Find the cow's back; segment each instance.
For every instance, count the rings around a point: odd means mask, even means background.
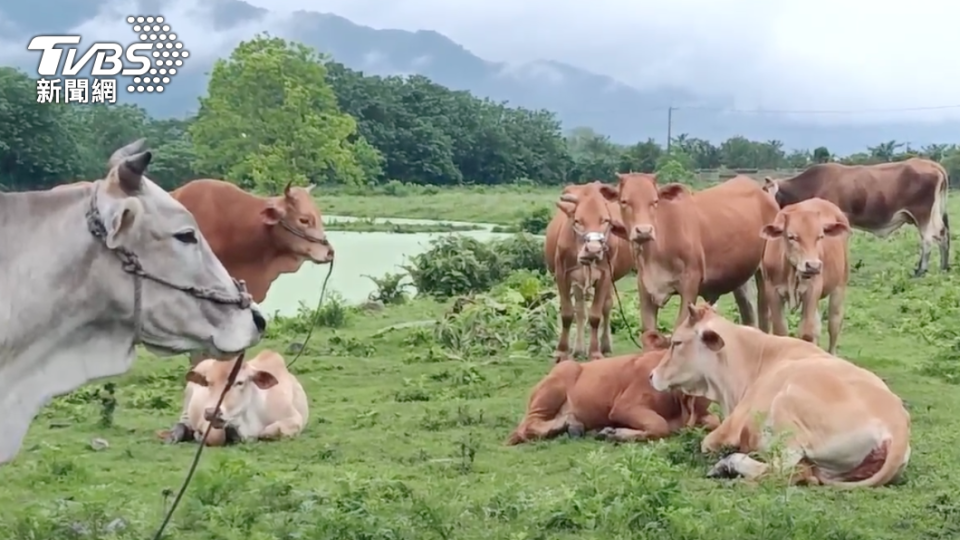
[[[911,158],[905,161],[866,165],[847,165],[836,163],[819,164],[811,167],[799,175],[788,180],[788,186],[780,188],[789,191],[791,203],[818,197],[834,203],[847,215],[854,227],[869,229],[880,228],[889,223],[897,211],[916,205],[927,207],[931,204],[933,195],[946,178],[946,172],[938,163],[922,158]]]
[[[773,221],[779,210],[775,200],[753,180],[745,176],[737,176],[717,186],[694,193],[706,270],[702,291],[726,293],[750,279],[759,267],[764,252],[764,241],[759,234],[763,226]]]
[[[194,217],[202,234],[215,254],[234,277],[244,278],[235,274],[235,259],[243,257],[247,253],[240,253],[236,246],[250,244],[251,240],[262,234],[263,230],[260,213],[265,203],[261,198],[246,192],[235,185],[225,181],[209,179],[199,179],[187,183],[171,193]]]

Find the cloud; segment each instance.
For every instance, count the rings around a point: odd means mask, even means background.
[[[890,122],[931,122],[960,119],[960,107],[931,110],[893,111],[883,109],[960,106],[960,66],[952,56],[960,45],[960,36],[952,27],[960,15],[960,3],[937,0],[868,4],[862,0],[589,0],[457,0],[324,0],[246,0],[274,12],[263,20],[222,31],[213,28],[201,0],[171,0],[163,12],[194,57],[223,56],[240,41],[265,30],[281,36],[292,12],[301,9],[334,13],[373,28],[431,29],[448,36],[484,59],[542,70],[544,65],[536,60],[556,60],[611,77],[642,90],[677,86],[711,103],[721,100],[736,109],[774,111],[797,122],[839,124]],[[134,2],[117,2],[95,19],[75,30],[98,40],[112,40],[131,31],[119,16],[133,11]],[[25,44],[0,42],[0,58],[23,57]],[[855,111],[849,114],[786,114],[782,111]]]
[[[674,85],[707,98],[726,98],[737,109],[856,111],[960,105],[960,66],[953,56],[960,46],[960,36],[953,27],[960,16],[960,3],[943,0],[918,0],[872,4],[859,0],[656,0],[526,0],[522,2],[511,0],[393,0],[389,2],[366,0],[251,0],[256,5],[277,10],[321,9],[376,28],[431,29],[443,33],[485,59],[520,63],[541,59],[561,61],[616,78],[639,89]],[[869,123],[885,121],[935,121],[960,118],[960,107],[951,109],[838,114],[790,114],[796,121],[824,123]]]

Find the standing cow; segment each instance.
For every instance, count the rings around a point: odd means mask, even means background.
[[[618,206],[607,202],[601,191],[614,189],[597,181],[589,184],[567,186],[556,204],[558,211],[547,226],[544,255],[547,268],[554,275],[560,299],[561,333],[554,358],[557,362],[569,358],[569,330],[574,318],[574,307],[570,294],[576,298],[577,336],[574,354],[583,355],[584,312],[584,294],[587,288],[594,286],[594,295],[589,315],[590,333],[589,358],[599,358],[611,352],[610,321],[613,283],[629,273],[633,266],[633,262],[629,244],[618,236],[624,234]],[[603,325],[602,338],[598,339],[601,321]]]
[[[917,226],[921,240],[920,253],[914,276],[919,277],[927,272],[932,244],[939,244],[941,271],[949,270],[950,233],[946,206],[949,183],[947,172],[941,165],[928,159],[912,158],[901,162],[851,166],[834,163],[817,164],[789,179],[774,180],[766,178],[766,189],[775,196],[781,208],[814,197],[825,199],[837,205],[847,216],[853,227],[884,238],[907,223]]]
[[[681,296],[681,306],[674,325],[680,324],[688,311],[684,308],[701,296],[712,304],[722,295],[733,292],[743,324],[757,326],[757,317],[748,295],[750,277],[756,278],[758,294],[763,288],[759,267],[765,242],[757,233],[765,225],[773,221],[779,209],[774,199],[749,177],[737,176],[721,184],[696,193],[680,183],[657,185],[656,175],[640,173],[619,174],[619,187],[602,193],[611,201],[619,201],[626,229],[625,234],[638,252],[638,290],[640,297],[642,331],[656,330],[658,312],[675,293]],[[768,330],[767,312],[763,295],[757,294],[760,329]]]
[[[765,295],[774,335],[788,335],[784,308],[788,305],[795,309],[801,306],[802,312],[799,333],[801,339],[815,343],[820,339],[821,319],[818,306],[820,300],[829,297],[828,311],[829,353],[835,354],[843,319],[845,292],[849,276],[848,243],[850,228],[848,219],[835,204],[819,198],[814,198],[783,208],[773,222],[764,226],[760,233],[766,242],[761,268],[764,287],[760,294]]]

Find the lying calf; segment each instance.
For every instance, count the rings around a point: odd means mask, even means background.
[[[726,320],[710,307],[688,305],[688,318],[675,329],[671,347],[650,375],[652,387],[662,391],[677,390],[706,397],[720,404],[725,421],[702,441],[701,450],[714,453],[727,446],[740,450],[720,460],[709,476],[742,476],[756,479],[769,471],[770,465],[750,457],[748,453],[769,451],[783,437],[783,448],[775,468],[791,474],[793,483],[831,484],[844,487],[879,486],[895,480],[907,465],[910,454],[910,417],[902,402],[879,377],[869,371],[830,354],[808,341],[771,335]]]
[[[218,446],[231,442],[296,436],[302,431],[308,419],[308,401],[302,385],[287,369],[283,357],[274,351],[264,350],[253,359],[244,363],[233,386],[226,394],[218,415],[214,408],[226,384],[234,363],[230,361],[204,360],[191,369],[186,376],[187,383],[184,394],[184,406],[187,411],[187,423],[178,423],[171,431],[158,434],[169,442],[178,442],[190,439],[200,441],[208,425],[212,422],[213,428],[207,440],[208,446]]]
[[[710,402],[703,398],[686,396],[676,392],[657,392],[650,386],[649,374],[660,360],[670,342],[653,331],[643,334],[643,344],[646,352],[594,360],[580,364],[571,360],[564,360],[554,366],[546,377],[535,386],[530,397],[525,417],[505,444],[514,445],[531,440],[555,437],[563,433],[581,437],[586,431],[600,430],[598,434],[601,438],[625,442],[658,439],[669,435],[686,426],[704,425],[710,430],[717,427],[719,420],[707,411]]]

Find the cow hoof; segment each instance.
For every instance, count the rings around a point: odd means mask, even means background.
[[[708,478],[717,479],[730,479],[738,477],[739,473],[731,466],[728,459],[724,458],[719,461],[708,471],[707,476]]]
[[[616,433],[616,428],[610,427],[606,427],[597,432],[596,437],[599,440],[609,440],[613,438]]]
[[[237,429],[233,425],[228,425],[225,429],[225,444],[229,445],[239,443],[241,442],[241,438]]]
[[[186,425],[182,423],[176,423],[163,440],[167,444],[176,444],[193,438],[192,430]]]
[[[913,275],[914,278],[919,278],[924,276],[927,272],[926,270],[916,269]]]
[[[594,360],[604,359],[604,354],[600,352],[595,352],[590,354],[589,360],[593,361]]]
[[[554,352],[553,356],[554,360],[554,363],[559,363],[565,360],[571,359],[569,353],[565,351],[558,351],[560,350]]]
[[[567,425],[567,433],[569,437],[574,438],[581,438],[585,436],[586,432],[583,424],[577,423],[571,423]]]

